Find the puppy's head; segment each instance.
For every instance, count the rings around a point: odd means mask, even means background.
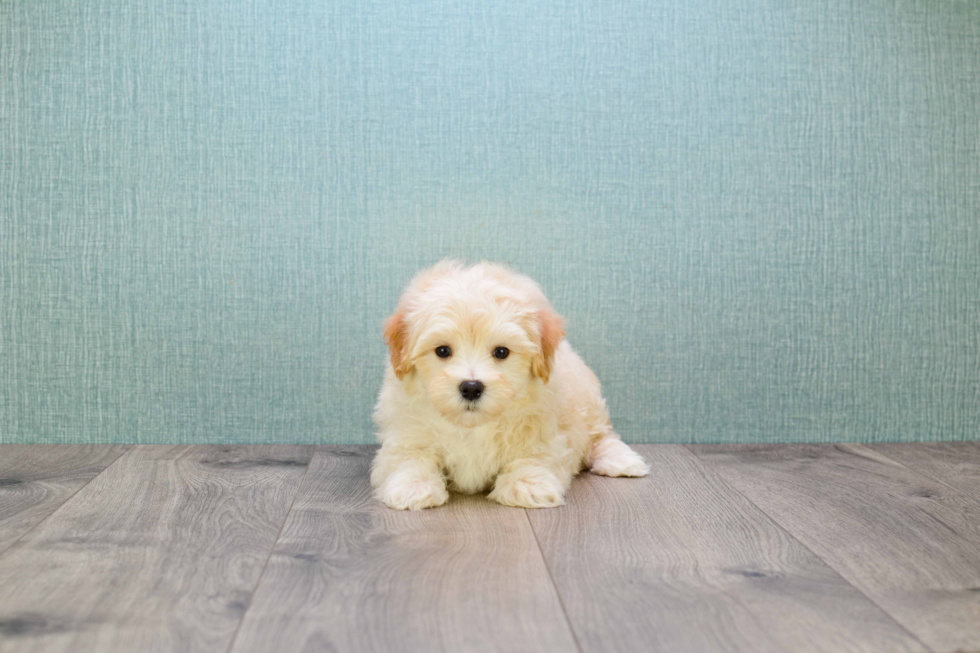
[[[423,397],[446,419],[461,426],[474,426],[499,416],[522,401],[533,383],[548,383],[555,352],[564,335],[561,320],[536,284],[530,279],[497,265],[483,263],[469,267],[453,261],[445,261],[417,275],[402,295],[398,308],[385,324],[385,337],[391,353],[391,366],[397,378],[405,383],[407,391]]]

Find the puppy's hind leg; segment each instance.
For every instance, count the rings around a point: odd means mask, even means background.
[[[642,457],[621,441],[620,437],[613,429],[607,407],[597,390],[594,395],[594,400],[586,414],[586,423],[591,436],[591,443],[585,457],[585,462],[592,474],[614,477],[642,477],[649,473],[650,467]]]
[[[642,477],[649,473],[650,467],[643,458],[617,437],[604,436],[594,442],[587,462],[592,474],[614,477]]]

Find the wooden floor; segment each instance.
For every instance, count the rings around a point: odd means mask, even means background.
[[[145,651],[578,651],[589,652],[630,651],[980,651],[980,443],[949,444],[825,445],[639,446],[654,470],[645,479],[609,479],[584,474],[574,482],[563,508],[533,511],[503,507],[479,497],[453,496],[448,506],[419,513],[389,511],[372,498],[367,478],[373,447],[249,446],[0,446],[0,651],[138,652]]]

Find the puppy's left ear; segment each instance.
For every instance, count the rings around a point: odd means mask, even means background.
[[[403,313],[397,312],[385,320],[384,337],[389,348],[391,364],[397,379],[402,380],[412,368],[407,355],[408,336],[407,331],[407,323]]]
[[[537,314],[540,345],[540,353],[532,359],[532,373],[540,377],[546,384],[549,380],[554,359],[555,351],[565,336],[562,318],[549,307],[540,309]]]

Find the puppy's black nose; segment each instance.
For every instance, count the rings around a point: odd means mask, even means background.
[[[461,394],[467,401],[475,401],[481,396],[484,389],[484,385],[482,382],[474,380],[469,380],[461,382],[459,388]]]

